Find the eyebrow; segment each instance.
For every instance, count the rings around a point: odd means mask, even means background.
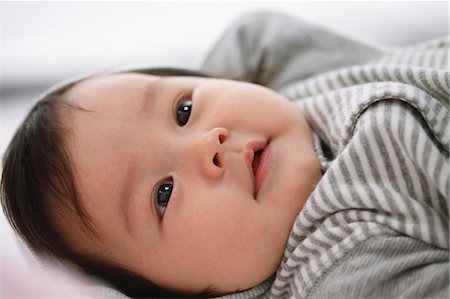
[[[139,115],[143,114],[148,115],[148,113],[152,111],[152,109],[154,106],[156,97],[157,99],[157,92],[158,88],[157,88],[159,84],[161,79],[157,79],[159,80],[149,82],[147,86],[145,88],[143,97],[141,101],[142,101],[139,111],[138,110]]]
[[[134,177],[134,163],[131,163],[127,169],[125,173],[125,180],[122,188],[120,194],[120,204],[119,211],[125,221],[125,227],[128,234],[131,235],[132,233],[132,229],[130,213],[131,205],[131,197],[133,186],[132,182]]]

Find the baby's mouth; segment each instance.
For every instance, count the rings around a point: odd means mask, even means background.
[[[254,176],[256,176],[256,172],[258,168],[260,160],[260,157],[263,151],[263,149],[261,149],[254,152],[254,155],[252,163],[252,167]]]
[[[254,196],[256,200],[256,198],[261,181],[260,179],[261,175],[261,167],[265,168],[262,157],[264,156],[264,152],[268,145],[268,141],[259,141],[253,141],[246,144],[245,148],[246,152],[245,156],[246,162],[248,168],[249,174],[251,178]]]

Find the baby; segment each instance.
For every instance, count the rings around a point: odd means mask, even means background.
[[[135,73],[120,73],[90,78],[77,83],[53,99],[49,96],[36,106],[13,141],[9,155],[14,157],[16,148],[29,141],[24,138],[31,135],[29,156],[47,155],[48,146],[54,148],[54,156],[40,160],[41,169],[24,177],[34,177],[39,183],[28,196],[39,196],[39,203],[44,217],[65,246],[64,250],[79,255],[94,257],[125,268],[164,288],[193,296],[211,288],[217,293],[229,293],[255,286],[272,275],[280,263],[289,233],[296,216],[321,176],[319,163],[313,148],[312,132],[299,109],[283,97],[264,87],[248,83],[197,77],[159,76]],[[46,163],[52,164],[52,160],[67,162],[72,177],[45,167]],[[33,130],[46,129],[52,126],[50,140],[38,139]],[[46,123],[46,113],[53,114],[51,123]],[[54,202],[59,194],[62,202]],[[5,170],[11,166],[6,159]],[[36,223],[36,230],[43,224]]]
[[[448,72],[438,70],[446,63],[446,43],[438,40],[404,51],[409,55],[436,48],[434,59],[411,59],[401,63],[394,59],[409,57],[373,48],[284,16],[262,14],[246,20],[231,28],[205,61],[204,72],[221,79],[174,71],[163,74],[157,70],[122,72],[89,77],[56,89],[36,104],[14,137],[6,153],[2,181],[2,205],[12,224],[25,241],[37,252],[57,257],[77,265],[86,272],[101,277],[131,297],[209,296],[236,293],[239,298],[264,297],[357,298],[411,296],[446,296],[448,291],[448,139],[445,133],[448,126]],[[292,39],[305,37],[310,44],[306,51]],[[308,64],[308,57],[315,57],[323,63]]]

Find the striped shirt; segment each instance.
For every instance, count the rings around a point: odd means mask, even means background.
[[[316,136],[316,146],[324,174],[294,223],[280,267],[275,276],[253,289],[227,296],[227,298],[348,298],[437,297],[448,298],[449,278],[449,101],[448,38],[440,38],[422,44],[388,51],[366,63],[335,69],[288,85],[279,91],[303,110]]]

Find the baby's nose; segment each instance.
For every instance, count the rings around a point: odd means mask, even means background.
[[[224,153],[224,144],[228,139],[230,135],[229,131],[222,127],[218,127],[211,130],[199,138],[198,144],[197,151],[199,158],[200,165],[205,175],[214,179],[218,179],[222,177],[224,172],[224,163],[223,159]]]

